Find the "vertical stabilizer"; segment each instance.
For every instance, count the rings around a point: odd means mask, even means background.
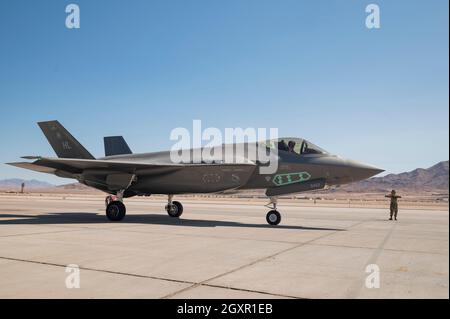
[[[38,124],[41,129],[54,150],[58,157],[63,158],[90,159],[95,159],[58,121],[47,121],[45,122],[39,122]]]

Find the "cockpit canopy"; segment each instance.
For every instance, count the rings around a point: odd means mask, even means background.
[[[328,154],[328,152],[312,143],[304,139],[298,138],[285,137],[281,138],[269,140],[262,143],[267,147],[273,149],[278,149],[278,151],[284,151],[294,153],[299,155],[316,154]]]

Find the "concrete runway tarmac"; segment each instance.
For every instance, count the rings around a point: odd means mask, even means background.
[[[184,212],[180,220],[169,217],[164,211],[165,199],[157,198],[126,199],[127,217],[121,222],[110,222],[105,219],[103,196],[35,196],[1,195],[0,203],[0,298],[449,298],[449,211],[445,210],[403,210],[400,203],[399,221],[388,221],[388,209],[361,208],[301,207],[280,201],[279,208],[283,219],[280,225],[274,227],[266,224],[264,201],[227,199],[179,199],[184,205]],[[66,267],[69,263],[80,267],[80,288],[67,289],[66,284]],[[375,268],[379,269],[379,288],[367,288],[366,283],[367,276],[376,276]],[[370,272],[366,272],[367,265],[377,265]]]

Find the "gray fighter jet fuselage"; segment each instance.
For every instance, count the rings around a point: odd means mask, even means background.
[[[52,174],[66,178],[73,178],[86,185],[108,193],[106,213],[109,220],[121,220],[125,215],[126,210],[122,199],[127,197],[157,194],[167,194],[169,199],[165,209],[171,217],[179,217],[184,209],[181,203],[172,200],[173,195],[192,193],[209,193],[249,189],[265,189],[273,207],[266,217],[268,223],[274,225],[280,222],[281,216],[276,209],[277,196],[321,189],[330,186],[346,184],[368,178],[384,171],[375,167],[338,157],[329,153],[305,140],[297,138],[284,138],[255,143],[227,144],[220,146],[221,154],[233,154],[229,159],[209,157],[207,161],[195,154],[202,154],[206,149],[189,149],[187,160],[174,162],[172,151],[136,154],[132,154],[122,137],[105,137],[105,157],[95,159],[57,120],[38,123],[59,158],[32,156],[23,157],[35,161],[27,162],[8,163],[15,166]],[[276,161],[277,165],[271,173],[262,173],[263,169]],[[264,162],[258,154],[264,154]]]

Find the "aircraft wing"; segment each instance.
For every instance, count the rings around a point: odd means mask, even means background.
[[[244,175],[249,177],[255,167],[255,163],[229,164],[184,164],[162,163],[150,163],[142,161],[137,161],[126,159],[122,160],[118,159],[110,160],[82,159],[52,158],[38,157],[27,156],[28,159],[37,159],[33,162],[24,162],[6,163],[9,165],[46,173],[54,174],[58,176],[63,177],[79,179],[81,175],[113,176],[117,176],[118,174],[130,176],[134,175],[157,176],[173,173],[179,170],[190,168],[209,167],[216,166],[225,167],[230,166],[243,168],[246,173]]]
[[[54,173],[56,170],[63,171],[74,174],[81,173],[85,170],[89,169],[98,170],[102,170],[106,169],[126,172],[131,170],[134,171],[139,168],[158,168],[163,166],[161,165],[149,164],[145,164],[137,162],[97,160],[77,159],[49,158],[39,158],[33,162],[22,162],[6,163],[9,165],[34,170],[40,172]],[[176,165],[171,165],[171,167],[176,168]]]
[[[185,164],[163,163],[148,163],[139,161],[121,160],[70,159],[62,158],[29,157],[28,157],[24,158],[37,159],[33,162],[19,162],[7,163],[8,165],[35,170],[41,172],[50,172],[57,170],[67,171],[73,173],[80,173],[87,169],[91,170],[116,170],[125,172],[146,169],[163,169],[178,170],[186,167],[211,166],[215,166],[219,165],[224,166],[230,165],[249,166],[255,166],[255,163],[229,164]]]

